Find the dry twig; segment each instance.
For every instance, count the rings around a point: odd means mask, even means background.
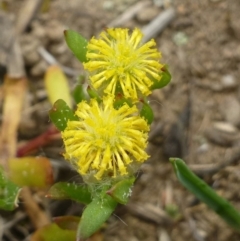
[[[151,2],[149,1],[140,1],[138,2],[129,8],[123,13],[107,25],[109,26],[107,27],[117,27],[123,25],[128,21],[132,19],[136,14],[151,4]]]
[[[144,35],[143,42],[146,42],[152,38],[155,37],[164,30],[167,25],[176,17],[176,13],[174,9],[175,8],[170,8],[162,12],[154,19],[147,25],[143,28],[142,27],[142,31]]]
[[[36,14],[40,7],[43,1],[44,0],[33,0],[35,1],[30,0],[26,0],[22,8],[21,10],[20,8],[19,14],[17,17],[16,25],[15,27],[16,33],[18,36],[25,31],[29,24]]]
[[[128,211],[135,215],[158,224],[163,224],[167,225],[172,223],[173,222],[171,218],[167,215],[165,211],[151,204],[139,204],[135,203],[137,204],[131,205],[132,204],[127,205]]]

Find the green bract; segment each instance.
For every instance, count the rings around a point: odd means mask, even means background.
[[[119,203],[123,204],[127,204],[128,201],[130,196],[131,196],[131,189],[135,180],[135,178],[129,178],[131,179],[126,179],[119,182],[114,185],[111,189],[107,191],[107,194],[111,196],[113,199]]]

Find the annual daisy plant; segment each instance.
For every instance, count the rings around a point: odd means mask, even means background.
[[[32,236],[32,240],[53,240],[84,241],[98,230],[114,211],[118,204],[126,204],[131,194],[131,190],[140,167],[150,157],[146,151],[149,129],[154,117],[147,99],[154,89],[162,88],[170,82],[171,76],[168,71],[167,66],[161,63],[161,55],[153,39],[145,43],[142,40],[143,35],[139,29],[132,30],[117,28],[105,29],[99,36],[92,38],[88,41],[77,32],[70,30],[65,31],[65,37],[67,44],[74,54],[82,64],[86,74],[80,78],[72,93],[76,106],[72,109],[72,100],[66,79],[59,66],[51,66],[48,70],[45,77],[45,84],[49,99],[53,106],[49,113],[50,118],[60,132],[63,140],[64,148],[63,156],[82,177],[84,184],[79,184],[67,182],[58,182],[51,187],[46,196],[55,199],[70,199],[86,205],[81,217],[69,216],[55,218],[54,222],[37,230]],[[22,186],[31,186],[41,188],[45,188],[53,183],[52,170],[49,160],[45,158],[25,157],[8,159],[8,165],[0,164],[0,208],[11,211],[17,206],[18,197]],[[180,158],[171,158],[170,160],[179,181],[199,199],[205,203],[232,227],[239,232],[240,228],[240,212],[226,200],[220,196],[202,180],[195,175]],[[176,211],[171,208],[166,210],[171,216]],[[55,129],[51,127],[48,131],[56,133]],[[6,81],[6,88],[10,87]],[[42,139],[37,137],[38,143]]]
[[[126,204],[131,193],[131,189],[135,179],[135,175],[138,171],[141,164],[147,160],[149,156],[146,151],[149,130],[153,117],[153,113],[146,97],[155,89],[161,88],[168,84],[171,78],[166,66],[161,63],[161,54],[158,50],[153,39],[145,43],[141,41],[144,34],[138,29],[131,30],[118,28],[111,28],[103,31],[98,37],[94,37],[88,41],[75,31],[69,30],[65,31],[65,39],[70,49],[83,65],[86,72],[87,84],[78,84],[73,92],[73,96],[76,102],[75,110],[71,109],[64,100],[57,100],[49,113],[52,121],[61,132],[65,149],[64,156],[81,175],[86,185],[65,185],[57,182],[51,189],[49,194],[64,193],[68,197],[87,205],[83,212],[78,229],[77,240],[85,240],[101,227],[115,209],[118,203]],[[71,192],[72,187],[75,191]]]

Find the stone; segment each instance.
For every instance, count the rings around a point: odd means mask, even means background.
[[[240,104],[236,97],[232,95],[223,99],[223,100],[220,105],[220,110],[225,120],[235,126],[239,127],[240,125]]]
[[[59,42],[63,40],[64,38],[64,33],[63,35],[64,27],[60,22],[59,22],[55,20],[51,20],[53,21],[50,21],[46,27],[46,35],[49,39],[51,41],[55,42]]]
[[[238,84],[235,77],[233,75],[227,74],[228,75],[224,75],[221,79],[221,84],[224,89],[235,89],[238,85]]]

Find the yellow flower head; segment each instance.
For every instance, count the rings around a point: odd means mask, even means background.
[[[114,178],[125,175],[130,175],[137,170],[132,170],[137,163],[141,163],[149,157],[144,150],[146,148],[147,140],[147,132],[149,131],[149,127],[144,119],[139,116],[136,106],[130,107],[126,104],[125,104],[117,110],[113,108],[113,100],[110,98],[105,98],[100,105],[95,99],[91,100],[90,104],[84,101],[78,104],[78,108],[74,114],[80,119],[76,121],[68,121],[67,127],[62,133],[62,135],[66,150],[65,157],[66,159],[70,160],[82,176],[93,176],[98,180],[109,178]]]
[[[127,29],[123,29],[117,28],[115,29],[109,29],[101,33],[99,39],[92,38],[87,47],[87,56],[88,62],[84,64],[85,69],[90,72],[90,78],[92,85],[95,89],[103,89],[106,94],[115,94],[117,88],[121,88],[124,96],[133,100],[137,100],[140,93],[147,97],[151,92],[150,88],[153,83],[152,78],[159,81],[161,77],[160,74],[162,65],[158,62],[161,56],[155,47],[156,43],[153,39],[143,45],[141,42],[143,35],[139,29],[135,29],[130,36]]]

